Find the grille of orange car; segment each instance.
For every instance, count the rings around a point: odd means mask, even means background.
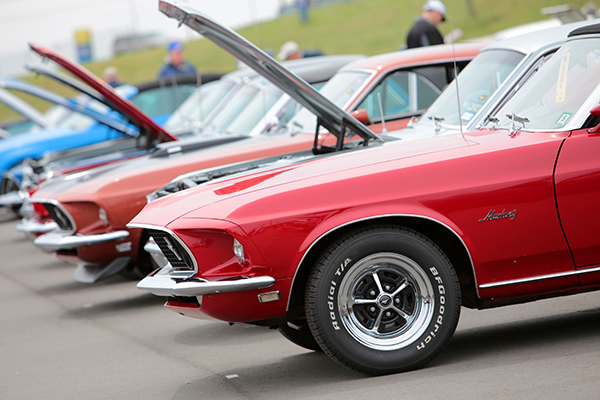
[[[50,203],[44,203],[44,206],[48,212],[50,216],[59,226],[61,230],[66,231],[73,231],[74,227],[69,216],[65,212],[55,205]]]
[[[185,273],[194,272],[194,265],[188,252],[180,243],[176,238],[169,234],[169,233],[157,230],[148,230],[148,233],[152,236],[164,255],[171,265],[173,272],[177,273],[178,272]]]

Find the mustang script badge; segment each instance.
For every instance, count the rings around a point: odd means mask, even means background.
[[[496,213],[496,210],[492,209],[488,213],[485,217],[485,218],[479,220],[479,222],[489,221],[508,218],[512,221],[516,216],[517,211],[515,208],[513,211],[507,212],[504,208],[501,213]]]

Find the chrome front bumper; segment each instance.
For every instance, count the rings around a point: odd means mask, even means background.
[[[138,289],[146,290],[157,296],[168,297],[177,296],[190,297],[227,292],[232,292],[249,290],[266,288],[274,284],[275,280],[274,278],[267,276],[256,277],[225,281],[209,281],[198,278],[194,278],[181,281],[177,281],[166,275],[159,275],[158,271],[145,278],[137,284]]]
[[[24,199],[23,198],[17,191],[13,191],[2,195],[0,195],[0,206],[11,206],[19,204],[22,204]]]
[[[16,229],[21,232],[29,234],[43,234],[48,233],[52,231],[58,230],[60,228],[56,222],[49,222],[43,223],[30,220],[25,218],[17,225]]]
[[[74,249],[85,246],[90,246],[120,240],[128,237],[130,233],[127,231],[115,231],[97,235],[75,235],[58,232],[51,232],[38,237],[34,240],[34,244],[44,250],[63,250]]]

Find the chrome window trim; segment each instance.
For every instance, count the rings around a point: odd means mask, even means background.
[[[349,107],[354,104],[357,106],[363,101],[366,96],[365,93],[371,90],[374,84],[376,85],[379,81],[374,79],[378,72],[379,71],[371,69],[363,68],[358,68],[354,69],[344,69],[339,72],[365,72],[369,74],[367,78],[363,84],[357,89],[355,93],[344,105],[340,107],[344,110],[348,110],[350,111]]]
[[[417,78],[417,74],[413,71],[409,71],[408,74],[409,94],[408,92],[409,98],[409,112],[415,112],[418,108],[418,96],[417,89],[418,85]],[[385,118],[384,114],[381,118]]]
[[[73,228],[72,230],[62,230],[59,232],[63,232],[71,234],[77,232],[77,225],[75,221],[71,215],[62,204],[58,201],[53,199],[43,198],[38,198],[30,197],[29,201],[32,203],[42,203],[42,204],[46,203],[51,204],[56,207],[60,209],[63,214],[66,215]]]

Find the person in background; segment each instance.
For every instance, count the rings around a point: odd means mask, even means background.
[[[406,40],[407,48],[412,48],[435,45],[444,44],[444,39],[436,26],[445,21],[446,9],[445,5],[440,0],[428,0],[422,7],[423,11],[421,15],[415,22],[408,34]]]
[[[303,24],[306,24],[308,20],[308,10],[310,1],[308,0],[297,0],[297,5],[299,12],[300,19]]]
[[[184,49],[182,43],[174,41],[168,44],[167,48],[168,54],[168,58],[165,64],[161,68],[159,72],[158,79],[164,79],[181,74],[197,74],[195,67],[184,59]]]
[[[320,56],[324,55],[321,51],[317,50],[301,50],[299,46],[296,42],[292,41],[288,41],[283,44],[278,54],[277,53],[277,58],[281,61],[297,59],[309,57]]]
[[[104,69],[103,74],[103,80],[113,88],[115,88],[123,84],[123,83],[118,80],[118,69],[113,66],[109,66]]]

